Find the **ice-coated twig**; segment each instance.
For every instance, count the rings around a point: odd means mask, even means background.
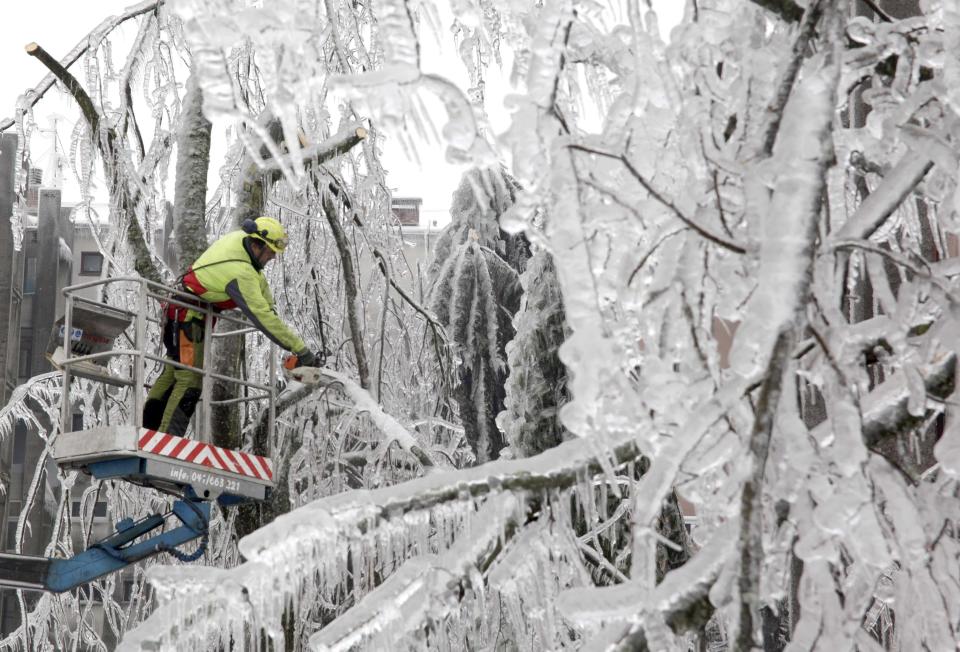
[[[588,146],[577,144],[569,145],[570,149],[618,160],[625,166],[630,173],[653,198],[665,207],[682,222],[702,237],[735,253],[744,254],[747,250],[744,246],[712,231],[685,214],[671,201],[660,193],[640,172],[625,154],[619,154]]]
[[[680,633],[692,618],[688,612],[707,597],[710,588],[733,553],[736,521],[729,521],[715,532],[708,543],[684,565],[668,573],[652,593],[647,592],[636,580],[609,587],[589,587],[569,589],[559,596],[557,607],[568,619],[581,626],[618,623],[636,623],[641,625],[648,618],[661,618]]]
[[[867,240],[837,240],[833,245],[836,250],[857,249],[876,254],[883,257],[900,266],[921,278],[925,279],[944,293],[945,297],[952,303],[957,303],[958,299],[948,281],[933,272],[932,266],[921,259],[917,260],[909,258],[905,255],[882,247]]]

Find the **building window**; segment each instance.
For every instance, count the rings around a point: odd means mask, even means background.
[[[24,295],[31,295],[35,293],[36,289],[37,270],[36,265],[37,260],[35,256],[31,257],[25,258],[24,265],[23,292]]]
[[[29,378],[31,374],[32,342],[28,340],[21,340],[21,344],[19,354],[18,377],[21,379]]]
[[[7,525],[7,538],[5,544],[5,549],[11,552],[15,550],[16,544],[17,520],[9,519]]]
[[[83,430],[83,413],[72,413],[72,432],[78,432]]]
[[[420,219],[420,207],[423,201],[418,198],[393,198],[391,207],[394,216],[398,223],[403,226],[418,226]]]
[[[26,424],[22,421],[18,421],[15,427],[14,436],[13,457],[12,464],[24,464],[26,455],[26,451],[27,429]]]
[[[103,501],[100,501],[95,503],[93,511],[93,518],[105,518],[107,514],[107,503]],[[81,516],[81,500],[73,501],[71,511],[72,517],[77,518]]]
[[[103,598],[102,589],[98,586],[94,584],[90,584],[86,585],[83,585],[73,590],[74,594],[82,605],[90,602],[95,603],[103,603]]]
[[[133,579],[124,579],[122,589],[122,595],[121,599],[124,604],[128,603],[132,600],[133,596],[135,583]]]
[[[101,274],[103,259],[102,254],[98,252],[81,252],[80,276],[98,276]]]

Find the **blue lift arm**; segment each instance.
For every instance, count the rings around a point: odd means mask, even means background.
[[[121,569],[126,566],[162,552],[168,552],[186,561],[198,558],[205,549],[210,513],[210,503],[188,496],[174,503],[172,512],[181,522],[180,526],[135,543],[135,540],[163,526],[166,518],[156,513],[136,522],[128,518],[118,523],[116,533],[69,559],[49,558],[0,553],[0,585],[26,589],[33,589],[56,592],[64,592]],[[197,551],[188,556],[178,551],[179,546],[202,537],[202,541]]]

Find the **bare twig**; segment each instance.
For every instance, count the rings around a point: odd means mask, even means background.
[[[631,285],[636,275],[642,268],[644,266],[651,255],[656,252],[663,243],[674,236],[688,229],[682,227],[665,234],[645,253],[629,276],[627,282],[627,288]]]
[[[730,238],[734,237],[726,221],[726,217],[720,192],[720,187],[717,170],[712,170],[713,188],[720,221],[725,232]]]

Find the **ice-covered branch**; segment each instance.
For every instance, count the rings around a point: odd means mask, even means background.
[[[889,458],[882,448],[883,444],[892,438],[903,435],[909,428],[917,426],[923,422],[923,417],[911,413],[910,404],[912,388],[906,373],[897,373],[862,399],[863,426],[862,431],[864,442],[868,447]],[[953,351],[939,351],[934,353],[931,360],[917,371],[923,379],[926,395],[942,401],[949,397],[955,387],[957,366],[957,353]],[[829,427],[827,423],[819,428]]]
[[[861,204],[851,218],[831,236],[833,241],[869,238],[894,212],[916,187],[933,167],[935,162],[921,152],[908,151]]]
[[[597,456],[608,456],[613,463],[629,462],[641,456],[633,433],[621,433],[598,446],[598,442],[582,439],[566,442],[539,455],[521,460],[502,460],[458,471],[441,471],[401,484],[369,491],[352,491],[321,499],[279,517],[241,541],[241,550],[248,561],[233,569],[217,572],[205,581],[193,574],[198,594],[190,602],[190,613],[222,613],[218,586],[230,585],[247,588],[251,602],[262,604],[263,609],[280,609],[286,599],[274,590],[280,571],[291,580],[312,577],[318,563],[334,562],[331,556],[342,553],[345,542],[361,540],[379,528],[391,527],[404,529],[407,516],[420,523],[419,514],[434,509],[447,510],[495,492],[538,491],[569,488],[587,477],[603,472]],[[183,624],[181,612],[169,606],[160,610],[137,630],[131,640],[162,640]],[[244,613],[237,611],[222,618],[244,620]],[[324,552],[318,556],[312,552],[319,548]],[[178,635],[187,638],[188,634],[181,630]],[[204,627],[198,619],[195,626]]]
[[[351,400],[360,411],[366,413],[379,430],[387,437],[385,445],[395,441],[406,451],[415,457],[426,469],[434,466],[433,462],[420,446],[414,435],[405,428],[394,418],[385,412],[380,405],[367,390],[349,379],[345,374],[330,369],[322,368],[321,373],[324,384],[336,384]]]
[[[508,536],[517,520],[522,517],[521,503],[510,493],[493,495],[481,506],[474,520],[476,526],[461,535],[447,551],[439,555],[425,555],[409,560],[385,582],[367,595],[355,606],[311,637],[309,642],[313,650],[330,652],[355,649],[358,644],[374,649],[394,647],[404,635],[421,628],[427,620],[443,619],[456,605],[465,586],[479,577],[478,570],[488,564],[491,552],[501,548],[502,539]]]
[[[737,362],[750,369],[749,357],[765,369],[749,441],[749,464],[741,495],[737,577],[739,608],[735,623],[734,648],[740,650],[756,649],[756,618],[761,606],[760,585],[761,566],[764,558],[762,520],[763,488],[775,417],[779,409],[785,376],[791,368],[790,360],[809,295],[813,271],[815,243],[827,170],[834,158],[831,138],[840,72],[840,37],[846,3],[842,1],[824,11],[823,27],[826,50],[823,54],[807,61],[800,81],[791,94],[786,106],[774,153],[780,167],[768,214],[764,222],[764,244],[760,256],[759,285],[750,302],[744,327],[736,338],[756,338],[752,343],[737,342],[739,352],[748,353]],[[783,400],[796,400],[791,395]]]
[[[761,156],[764,160],[772,154],[775,142],[785,107],[796,82],[811,41],[816,35],[816,29],[823,12],[823,6],[826,0],[817,0],[809,4],[804,12],[799,32],[794,41],[790,59],[778,82],[776,95],[767,106],[764,121]]]
[[[102,117],[89,96],[74,76],[67,69],[36,43],[29,43],[25,49],[28,54],[36,58],[50,70],[52,74],[64,84],[78,104],[90,130],[90,136],[102,155],[111,197],[116,202],[127,223],[126,236],[128,244],[133,251],[135,269],[143,277],[156,283],[162,283],[162,277],[154,261],[135,212],[138,193],[134,192],[123,173],[120,158],[122,154],[117,135],[111,127],[106,127],[101,134]]]
[[[127,8],[125,12],[117,16],[112,16],[103,21],[74,47],[58,64],[62,69],[67,69],[89,50],[92,44],[97,44],[112,30],[128,20],[150,12],[154,11],[164,4],[165,0],[148,0]],[[35,87],[27,92],[30,97],[28,106],[34,106],[57,81],[58,76],[51,72]],[[5,131],[16,123],[16,118],[7,118],[0,122],[0,132]]]
[[[724,565],[729,562],[733,552],[736,521],[730,521],[716,531],[706,545],[684,565],[668,573],[652,593],[636,582],[629,582],[611,587],[592,587],[572,589],[563,592],[559,598],[557,608],[571,621],[581,626],[595,626],[599,624],[636,623],[640,628],[647,619],[663,619],[679,634],[698,619],[699,605],[708,600],[708,593]]]
[[[367,355],[363,341],[363,333],[360,320],[362,310],[359,293],[359,280],[349,242],[346,236],[332,193],[325,188],[319,189],[323,212],[331,231],[339,255],[344,282],[345,301],[351,340],[355,356],[359,381],[362,388],[369,389],[371,385]]]

